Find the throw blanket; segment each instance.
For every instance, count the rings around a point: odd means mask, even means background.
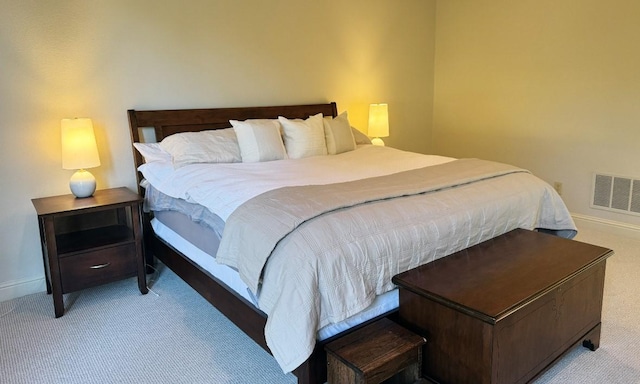
[[[563,202],[552,188],[526,171],[509,165],[474,159],[463,159],[440,165],[373,178],[337,184],[282,188],[267,192],[244,203],[227,220],[217,257],[218,261],[238,269],[240,275],[257,297],[260,308],[268,315],[265,337],[272,353],[285,372],[291,371],[308,358],[315,344],[315,332],[322,326],[343,320],[367,307],[376,296],[394,288],[390,278],[396,274],[496,236],[518,227],[530,229],[576,230]]]

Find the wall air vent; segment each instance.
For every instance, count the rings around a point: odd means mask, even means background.
[[[602,174],[594,174],[593,183],[591,205],[592,208],[602,209],[634,215],[640,215],[640,179],[632,179],[634,178]]]

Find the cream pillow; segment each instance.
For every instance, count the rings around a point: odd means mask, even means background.
[[[320,113],[310,117],[303,121],[298,119],[294,120],[290,120],[282,116],[278,117],[283,129],[284,144],[289,158],[295,159],[319,155],[326,155],[327,153],[323,121],[323,115]]]
[[[325,117],[323,121],[326,142],[328,154],[332,155],[354,150],[356,145],[352,130],[348,120],[347,112],[345,111],[335,118]]]
[[[353,127],[351,127],[352,129],[352,133],[354,137],[356,144],[356,145],[367,144],[371,144],[371,139],[366,135],[359,130]]]
[[[280,125],[276,119],[251,119],[243,121],[230,120],[237,137],[242,159],[242,162],[259,162],[286,159],[287,155],[282,139],[280,131]]]
[[[231,128],[218,130],[208,130],[197,132],[187,132],[175,134],[166,137],[160,142],[160,146],[166,151],[171,154],[173,163],[175,168],[179,168],[189,164],[198,163],[232,163],[241,161],[240,151],[235,133]]]

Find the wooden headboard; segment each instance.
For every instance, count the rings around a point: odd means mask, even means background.
[[[175,133],[227,128],[231,127],[229,120],[264,119],[274,119],[281,115],[290,119],[299,118],[305,119],[320,112],[325,116],[337,117],[337,107],[335,102],[324,104],[277,106],[198,109],[166,110],[128,110],[131,138],[132,142],[141,142],[141,128],[152,128],[155,133],[155,139],[158,143],[165,137]],[[136,170],[143,162],[143,157],[133,148]],[[141,177],[138,173],[138,183]]]

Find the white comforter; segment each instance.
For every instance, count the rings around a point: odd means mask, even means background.
[[[225,221],[236,208],[249,199],[267,191],[287,186],[312,185],[336,183],[386,175],[402,171],[449,162],[454,158],[406,152],[391,148],[368,145],[361,145],[356,150],[336,155],[311,157],[300,159],[253,163],[195,164],[173,170],[172,163],[152,162],[139,167],[145,178],[149,182],[158,190],[167,195],[203,205]]]

